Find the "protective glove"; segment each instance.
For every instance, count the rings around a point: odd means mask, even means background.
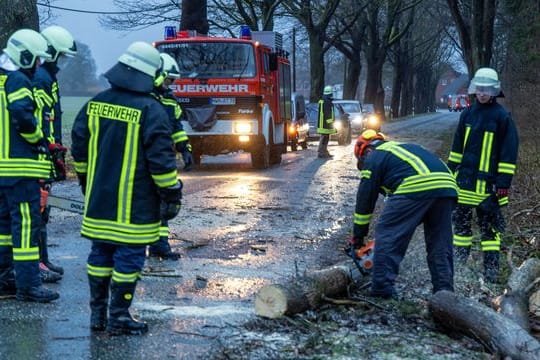
[[[87,178],[86,174],[77,173],[77,175],[79,182],[79,186],[80,184],[82,194],[85,195],[86,192]]]
[[[159,190],[161,200],[160,207],[160,218],[163,220],[169,220],[173,218],[177,215],[181,208],[182,191],[183,183],[179,180],[175,185],[167,188],[163,188]]]
[[[62,145],[58,143],[49,143],[48,145],[48,149],[51,154],[56,153],[54,152],[64,153],[64,155],[67,151],[67,148]]]
[[[509,189],[507,188],[497,188],[497,189],[496,193],[498,198],[508,197],[509,193]]]
[[[192,152],[187,150],[182,153],[182,156],[184,164],[184,168],[182,168],[186,171],[189,171],[193,169],[193,164],[194,164]]]

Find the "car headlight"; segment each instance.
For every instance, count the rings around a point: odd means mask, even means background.
[[[234,132],[237,134],[250,134],[253,132],[252,123],[247,121],[238,121],[234,122]]]
[[[370,115],[367,120],[367,127],[370,128],[377,128],[379,125],[379,119],[377,115]]]
[[[358,115],[356,116],[352,119],[352,123],[357,126],[362,124],[362,120],[363,120],[362,116]]]
[[[334,127],[336,130],[340,130],[343,126],[342,122],[340,121],[334,121]]]

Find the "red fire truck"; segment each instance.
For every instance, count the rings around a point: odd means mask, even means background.
[[[192,145],[195,164],[200,164],[202,155],[216,155],[242,150],[251,153],[251,160],[253,168],[266,168],[273,164],[279,164],[287,148],[287,125],[291,120],[291,86],[290,63],[285,52],[282,48],[282,39],[279,33],[267,31],[249,31],[249,28],[242,27],[241,38],[223,38],[202,36],[193,31],[177,31],[172,27],[166,27],[165,39],[155,43],[156,48],[171,55],[178,61],[181,77],[171,86],[183,110],[183,124]]]

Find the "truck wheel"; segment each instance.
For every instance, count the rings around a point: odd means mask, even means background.
[[[251,153],[251,160],[253,168],[260,169],[267,169],[270,165],[270,155],[271,145],[267,145],[265,141],[264,137],[260,137],[259,145],[258,143],[255,148]]]
[[[291,151],[297,151],[298,147],[298,140],[295,136],[295,138],[291,139]]]

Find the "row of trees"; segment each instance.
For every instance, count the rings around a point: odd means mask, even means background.
[[[492,66],[501,71],[504,64],[510,28],[508,24],[519,7],[528,1],[466,0],[222,0],[156,0],[141,2],[137,0],[114,0],[115,4],[124,14],[102,16],[101,21],[104,26],[118,30],[138,29],[160,23],[178,23],[181,29],[194,29],[201,33],[236,36],[239,25],[248,24],[252,30],[268,30],[299,29],[297,42],[293,45],[310,55],[298,61],[306,61],[300,68],[309,68],[310,100],[317,101],[328,78],[336,78],[335,74],[327,74],[327,70],[339,68],[343,71],[343,98],[362,98],[365,103],[374,103],[377,111],[383,111],[387,88],[382,81],[387,68],[391,68],[391,103],[392,113],[400,116],[435,107],[434,94],[438,79],[456,60],[456,51],[471,75],[480,66]],[[7,15],[1,21],[0,28],[7,31],[1,35],[3,41],[10,30],[22,26],[38,28],[36,0],[6,0]],[[365,74],[365,89],[363,94],[358,93],[361,74]],[[42,14],[50,15],[53,10],[42,5]],[[332,61],[344,64],[344,66],[330,66]],[[80,75],[83,69],[78,68],[89,64],[76,64]]]
[[[306,41],[298,41],[308,45],[308,64],[310,71],[310,97],[312,101],[319,98],[328,77],[326,73],[333,52],[339,52],[343,67],[344,98],[362,98],[365,103],[374,103],[377,110],[383,112],[386,88],[383,84],[384,69],[389,66],[393,69],[391,106],[393,114],[404,115],[412,113],[416,109],[435,108],[435,89],[440,75],[451,66],[458,51],[470,74],[480,66],[496,66],[493,56],[495,34],[503,42],[507,35],[504,24],[505,13],[497,0],[274,0],[242,0],[174,1],[156,0],[139,4],[137,0],[116,0],[115,4],[121,9],[149,15],[136,17],[120,15],[104,17],[102,22],[107,26],[118,29],[136,28],[174,19],[176,13],[181,29],[195,29],[202,33],[212,32],[218,34],[226,32],[233,36],[239,25],[247,24],[254,30],[277,30],[298,27]],[[360,76],[363,64],[367,66],[364,93],[358,94]]]

